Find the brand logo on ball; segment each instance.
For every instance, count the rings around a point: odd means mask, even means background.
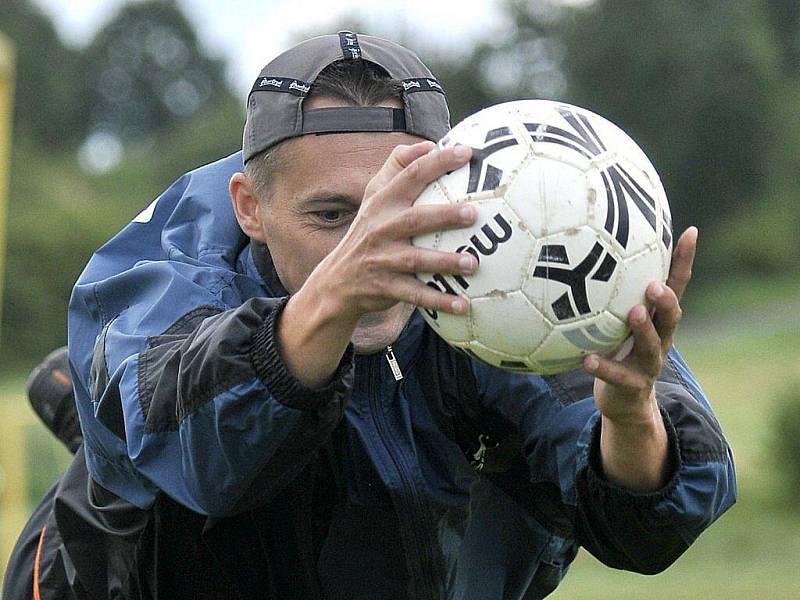
[[[581,315],[589,314],[592,310],[589,304],[586,286],[586,281],[595,266],[600,263],[591,278],[598,281],[608,282],[615,269],[617,262],[609,252],[608,254],[598,241],[583,260],[572,269],[553,266],[553,263],[570,265],[566,247],[562,245],[546,245],[542,247],[532,277],[556,281],[569,287],[568,291],[563,294],[550,305],[559,321],[576,317],[572,304]]]
[[[500,231],[496,232],[491,223],[487,223],[481,226],[480,231],[483,235],[473,234],[469,239],[469,244],[459,246],[455,252],[467,252],[473,255],[480,264],[480,256],[489,256],[495,253],[501,245],[511,238],[513,231],[510,225],[501,214],[497,213],[493,218]],[[457,293],[444,276],[438,273],[434,273],[426,284],[436,290],[452,294]],[[469,282],[464,278],[458,275],[452,275],[458,287],[465,291],[469,288]],[[438,319],[438,311],[426,309],[427,314],[433,319]]]

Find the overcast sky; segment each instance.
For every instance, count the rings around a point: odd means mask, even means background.
[[[180,4],[196,27],[203,43],[210,53],[227,59],[230,79],[238,92],[244,96],[263,65],[289,45],[293,35],[304,32],[311,28],[328,27],[345,15],[353,15],[388,37],[394,32],[403,33],[420,44],[414,48],[439,48],[456,52],[476,38],[503,35],[508,26],[501,17],[497,8],[498,0],[383,0],[372,2],[353,0],[203,0],[178,0]],[[65,41],[78,45],[88,43],[97,29],[109,20],[122,4],[123,0],[34,0],[51,16]]]

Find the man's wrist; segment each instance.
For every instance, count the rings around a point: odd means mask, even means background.
[[[632,415],[627,418],[615,419],[602,415],[601,420],[600,448],[603,471],[609,480],[630,490],[638,492],[647,492],[657,490],[665,484],[668,476],[668,436],[661,414],[654,399],[646,412]]]
[[[277,322],[277,334],[282,358],[289,372],[305,386],[312,389],[324,386],[335,373],[348,345],[357,320],[337,312],[337,302],[333,299],[321,298],[305,285],[295,295],[291,296]]]
[[[352,367],[352,348],[348,347],[338,365],[337,370],[325,386],[309,388],[289,370],[283,356],[278,338],[277,324],[290,298],[283,297],[271,313],[267,315],[263,323],[253,334],[250,356],[254,370],[274,398],[281,403],[292,408],[303,410],[315,409],[331,400],[337,389],[339,389],[348,372]]]
[[[636,434],[641,435],[646,432],[663,426],[654,390],[653,388],[645,399],[638,400],[634,399],[617,399],[612,404],[617,408],[613,412],[607,409],[601,411],[604,424],[608,423],[622,431],[629,431],[632,435]],[[604,404],[605,408],[610,404],[607,400]]]

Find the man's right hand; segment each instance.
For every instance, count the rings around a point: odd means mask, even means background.
[[[478,266],[472,254],[438,251],[414,247],[410,242],[411,237],[444,229],[464,228],[475,222],[476,210],[469,205],[413,205],[417,198],[433,180],[466,164],[471,156],[471,149],[465,145],[439,149],[431,141],[395,147],[381,169],[365,186],[363,202],[348,230],[336,247],[325,257],[286,306],[279,322],[279,336],[283,358],[291,372],[310,388],[323,386],[334,373],[359,320],[363,315],[386,310],[400,302],[444,312],[465,313],[469,307],[464,299],[438,291],[416,278],[415,273],[438,273],[471,274]]]
[[[472,154],[468,146],[457,146],[443,150],[436,148],[431,141],[411,146],[397,146],[381,170],[366,187],[363,201],[357,215],[343,239],[312,274],[307,283],[322,291],[325,302],[338,304],[336,311],[341,317],[354,325],[363,314],[385,310],[400,302],[435,310],[464,313],[468,307],[464,299],[438,291],[417,279],[415,273],[440,273],[471,274],[478,265],[472,254],[428,250],[411,245],[410,238],[422,234],[471,225],[475,219],[475,209],[468,205],[413,205],[417,198],[430,183],[446,173],[464,165]]]

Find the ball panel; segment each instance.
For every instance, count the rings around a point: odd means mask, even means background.
[[[490,348],[478,341],[472,341],[468,347],[464,348],[467,353],[489,364],[506,370],[518,372],[531,372],[532,366],[525,356],[518,356],[508,353],[500,352],[495,349]]]
[[[525,117],[525,126],[529,131],[536,160],[547,159],[573,166],[580,171],[597,173],[587,181],[586,190],[602,201],[595,205],[608,207],[591,221],[598,231],[606,230],[618,241],[620,254],[627,256],[638,253],[649,240],[649,236],[629,239],[630,233],[640,231],[639,224],[629,221],[644,219],[656,236],[669,240],[669,212],[663,187],[653,166],[638,146],[617,126],[587,110],[561,103],[541,101],[528,102],[513,103],[530,106],[529,115]],[[551,108],[549,114],[542,106]],[[554,194],[555,202],[559,202],[558,196]],[[602,218],[603,230],[599,227]]]
[[[623,321],[627,321],[627,315],[634,306],[645,301],[645,291],[648,284],[652,281],[658,279],[665,280],[667,274],[662,271],[663,265],[662,256],[659,246],[654,242],[650,247],[645,249],[636,256],[625,259],[620,266],[620,281],[615,294],[610,300],[608,306],[610,312]]]
[[[606,356],[613,355],[628,335],[629,331],[625,323],[607,311],[605,311],[593,317],[575,323],[556,326],[538,350],[531,355],[530,359],[537,367],[549,372],[581,367],[583,357],[591,353],[596,353]]]
[[[614,233],[614,242],[621,256],[632,256],[637,254],[654,241],[662,242],[665,218],[669,219],[665,194],[659,182],[657,186],[651,185],[641,165],[632,162],[620,155],[614,163],[607,166],[600,174],[604,184],[604,195],[610,212],[614,213]]]
[[[589,165],[603,159],[612,149],[598,133],[596,129],[598,116],[584,109],[563,103],[551,101],[520,101],[531,107],[524,124],[530,136],[533,152],[537,155],[549,156],[560,162],[574,165],[582,170],[588,169]]]
[[[647,180],[653,185],[661,186],[658,175],[650,160],[636,142],[621,128],[606,118],[581,108],[573,108],[576,112],[584,115],[594,130],[598,137],[609,150],[613,150],[617,158],[626,157],[631,161],[647,171]]]
[[[525,223],[534,237],[539,238],[587,224],[589,220],[590,206],[591,200],[593,211],[596,211],[595,202],[596,192],[592,191],[585,171],[559,161],[543,157],[532,157],[524,165],[509,186],[505,197],[506,201],[520,217],[520,221]]]
[[[541,374],[551,374],[579,368],[582,363],[583,353],[579,351],[560,334],[557,330],[553,330],[543,343],[529,358],[536,371]]]
[[[425,188],[414,203],[416,205],[424,205],[447,204],[452,202],[445,192],[440,180],[435,180]]]
[[[448,343],[455,344],[465,344],[471,341],[473,337],[470,319],[465,315],[456,315],[440,311],[418,308],[419,312],[436,333],[443,337]]]
[[[508,353],[518,357],[524,357],[531,354],[541,343],[550,331],[547,322],[525,296],[520,292],[504,293],[499,293],[477,298],[471,301],[470,310],[474,339],[489,348],[502,348]]]
[[[630,330],[625,321],[618,318],[609,311],[604,311],[590,320],[580,322],[580,329],[565,330],[564,336],[582,349],[587,349],[605,356],[613,355],[629,334]],[[580,344],[576,343],[580,340]]]

